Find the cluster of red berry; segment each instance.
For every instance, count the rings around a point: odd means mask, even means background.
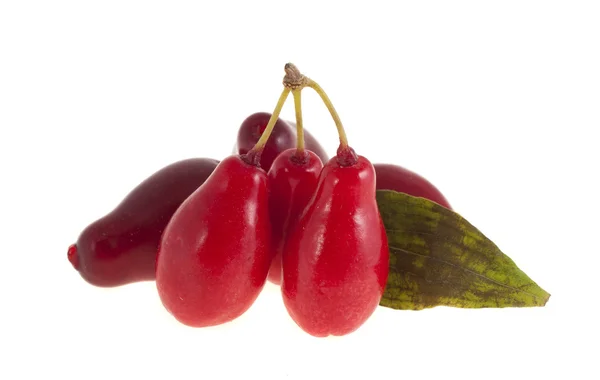
[[[87,282],[100,286],[117,286],[132,282],[155,279],[160,299],[168,311],[179,321],[189,326],[202,327],[226,323],[242,315],[255,301],[267,280],[280,285],[285,306],[293,320],[304,330],[313,336],[344,335],[356,330],[368,319],[380,302],[387,281],[389,258],[387,238],[375,198],[376,189],[389,189],[427,198],[450,208],[444,196],[429,182],[419,175],[395,165],[372,164],[350,147],[340,120],[325,92],[317,83],[299,73],[295,66],[287,63],[283,92],[273,113],[255,113],[241,124],[234,154],[220,161],[202,158],[184,160],[163,168],[138,186],[111,213],[87,227],[68,251],[69,260]],[[303,129],[300,93],[306,87],[314,89],[323,99],[337,125],[340,141],[336,156],[330,159],[315,138]],[[297,123],[288,123],[278,118],[289,93],[293,94]]]

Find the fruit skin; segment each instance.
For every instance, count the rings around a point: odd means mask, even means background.
[[[445,197],[433,184],[423,177],[416,173],[397,165],[376,163],[374,166],[376,173],[376,188],[379,190],[387,189],[405,193],[412,196],[425,198],[435,202],[449,209],[453,209]]]
[[[265,171],[269,170],[273,162],[278,155],[285,150],[295,147],[297,140],[295,130],[295,124],[278,119],[261,155],[260,165]],[[244,154],[251,150],[260,138],[262,133],[265,129],[272,114],[265,112],[257,112],[247,117],[242,123],[238,131],[237,141],[234,150],[234,154]],[[304,128],[305,148],[314,152],[325,162],[329,159],[325,151],[313,136]],[[294,128],[290,125],[293,124]]]
[[[297,149],[293,148],[281,153],[274,161],[268,173],[269,185],[269,205],[272,228],[272,238],[275,255],[272,261],[268,277],[269,281],[277,285],[281,283],[281,255],[287,235],[297,221],[316,189],[320,173],[323,167],[321,159],[312,151],[304,150],[304,157],[299,159],[297,155]]]
[[[287,240],[282,259],[283,279],[281,287],[284,303],[291,317],[303,330],[316,337],[345,335],[358,329],[376,309],[383,294],[387,279],[389,258],[387,238],[375,199],[375,172],[371,163],[361,155],[353,166],[340,166],[339,156],[331,159],[322,170],[316,192],[299,221]]]
[[[161,301],[168,311],[181,323],[194,327],[203,327],[216,325],[231,321],[241,315],[251,306],[264,286],[272,257],[271,242],[271,227],[268,212],[268,186],[267,173],[258,167],[248,164],[239,156],[229,156],[220,163],[210,177],[178,209],[167,226],[162,237],[157,257],[156,284]]]
[[[113,287],[135,282],[155,279],[155,263],[160,237],[170,218],[184,200],[198,188],[212,173],[219,161],[207,158],[192,158],[176,162],[161,169],[149,177],[132,190],[113,211],[89,225],[81,232],[76,243],[69,247],[68,256],[69,260],[87,282],[100,287]]]

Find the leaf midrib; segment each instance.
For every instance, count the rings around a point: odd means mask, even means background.
[[[434,260],[464,271],[486,280],[497,285],[519,292],[530,295],[539,301],[544,299],[543,298],[530,292],[502,283],[498,281],[485,276],[467,268],[460,266],[448,261],[435,257],[421,254],[404,249],[392,246],[389,246],[389,248],[398,251],[403,252],[407,254],[422,257],[428,259]]]

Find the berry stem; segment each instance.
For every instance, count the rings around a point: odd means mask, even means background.
[[[348,146],[348,140],[340,118],[331,101],[320,85],[311,79],[302,74],[296,66],[291,63],[287,63],[284,68],[286,75],[284,76],[283,83],[286,88],[290,88],[291,90],[300,92],[305,87],[310,87],[319,95],[329,111],[336,125],[338,132],[340,142],[340,146],[344,151]]]
[[[271,116],[267,125],[259,140],[252,149],[252,151],[262,151],[268,140],[273,129],[280,114],[284,104],[290,92],[290,88],[284,88],[284,89]]]
[[[343,126],[340,118],[331,101],[321,86],[310,78],[306,78],[307,80],[307,87],[313,88],[321,98],[325,105],[329,111],[335,123],[338,133],[341,147],[344,148],[348,147],[348,140]]]
[[[242,160],[248,164],[260,167],[260,160],[262,152],[274,128],[282,109],[289,94],[291,90],[286,87],[281,94],[276,106],[271,116],[267,125],[260,138],[252,149],[245,154],[241,155]]]
[[[295,112],[296,119],[297,139],[297,150],[296,154],[300,157],[304,154],[305,145],[303,129],[303,123],[301,101],[301,89],[291,90],[294,98]]]

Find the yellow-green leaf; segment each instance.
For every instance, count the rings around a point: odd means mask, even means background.
[[[439,306],[448,306],[466,308],[488,308],[544,306],[551,296],[532,280],[507,256],[491,241],[460,215],[429,200],[387,190],[378,190],[377,195],[378,206],[387,232],[390,254],[390,270],[386,289],[380,305],[391,308],[417,310]]]

